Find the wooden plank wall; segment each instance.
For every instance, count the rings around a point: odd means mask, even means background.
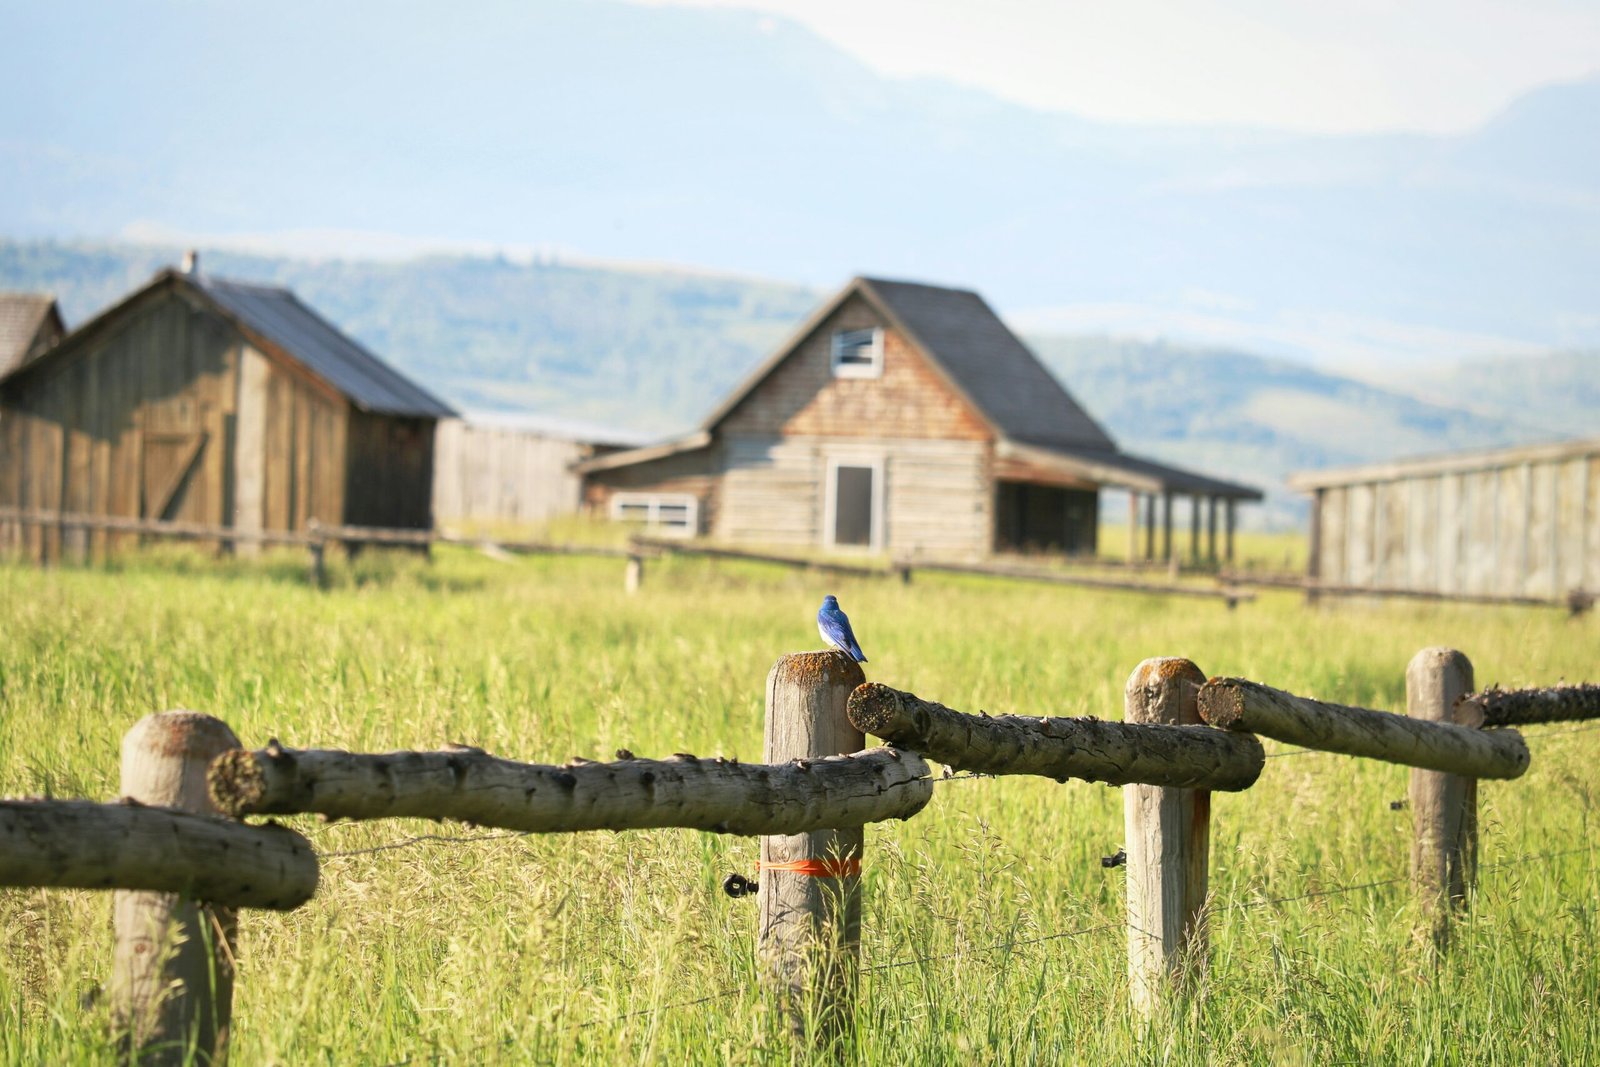
[[[721,540],[759,544],[824,546],[826,482],[830,459],[879,463],[884,476],[883,548],[894,552],[921,553],[938,558],[966,558],[986,555],[993,545],[993,495],[988,473],[989,449],[983,442],[903,439],[864,439],[730,435],[726,439],[721,508],[712,532]]]
[[[580,505],[582,480],[569,466],[592,453],[587,444],[514,429],[474,425],[461,419],[441,420],[436,430],[433,513],[440,522],[472,521],[481,522],[533,523],[576,511]]]
[[[71,510],[127,517],[161,517],[205,523],[223,522],[228,474],[228,426],[232,415],[237,342],[226,322],[169,290],[157,292],[129,309],[119,327],[9,383],[0,404],[4,456],[0,458],[0,502],[26,508]],[[56,559],[64,550],[78,558],[127,536],[31,527],[19,534],[27,551],[36,558]],[[170,502],[162,516],[148,515],[147,487],[172,486]],[[191,458],[185,477],[174,479],[179,456]]]
[[[685,494],[695,497],[699,503],[699,534],[709,533],[719,536],[723,479],[717,474],[724,462],[722,445],[709,447],[613,470],[596,471],[586,476],[583,485],[585,508],[597,518],[609,518],[611,497],[616,494],[638,492]]]
[[[431,528],[432,506],[435,420],[381,415],[351,409],[347,421],[346,451],[347,459],[343,523],[390,528]]]
[[[1427,473],[1380,482],[1329,487],[1321,491],[1319,577],[1330,584],[1496,596],[1560,598],[1575,590],[1600,591],[1600,453],[1471,470]]]

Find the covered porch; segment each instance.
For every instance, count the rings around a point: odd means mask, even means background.
[[[996,551],[1024,551],[1030,548],[1090,555],[1097,551],[1100,489],[1119,489],[1128,492],[1127,559],[1171,563],[1185,558],[1193,565],[1225,566],[1234,563],[1237,504],[1262,500],[1260,490],[1118,452],[1098,450],[1066,450],[1004,442],[996,451],[994,474],[996,489]],[[1175,537],[1180,507],[1187,522],[1187,544],[1179,544]]]

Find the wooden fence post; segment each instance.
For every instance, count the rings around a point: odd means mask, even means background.
[[[1464,908],[1477,876],[1477,779],[1444,772],[1412,769],[1408,796],[1413,826],[1411,869],[1413,885],[1428,921],[1434,945],[1441,950],[1447,947],[1452,910]],[[1483,724],[1482,707],[1460,699],[1474,691],[1473,666],[1465,655],[1449,648],[1426,648],[1415,654],[1406,670],[1407,715],[1412,718],[1476,728]]]
[[[860,866],[865,830],[856,827],[761,838],[758,898],[759,951],[770,982],[797,1038],[810,1038],[816,1045],[842,1050],[851,1045],[860,945]],[[766,697],[765,762],[774,763],[856,752],[864,746],[864,735],[847,719],[847,697],[865,680],[860,666],[841,652],[806,652],[781,657],[768,675]]]
[[[625,573],[625,591],[629,594],[636,594],[642,586],[644,578],[644,562],[641,555],[629,555],[626,562]]]
[[[1126,871],[1130,991],[1136,1015],[1150,1020],[1172,986],[1182,987],[1205,966],[1207,946],[1204,909],[1207,894],[1210,791],[1138,785],[1124,786]],[[1151,658],[1140,663],[1129,678],[1125,692],[1125,721],[1130,723],[1199,724],[1197,694],[1206,677],[1193,662],[1179,658]]]
[[[235,911],[192,902],[175,893],[116,891],[113,904],[115,942],[110,1004],[117,1023],[141,1064],[182,1064],[193,1049],[193,1063],[220,1063],[225,1058],[231,1012],[236,921]],[[207,790],[206,771],[213,758],[241,744],[228,725],[209,715],[179,710],[148,715],[133,726],[122,739],[121,792],[135,802],[216,815]]]

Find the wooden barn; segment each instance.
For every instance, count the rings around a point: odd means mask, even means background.
[[[0,380],[0,505],[32,510],[181,521],[246,530],[300,530],[313,518],[325,524],[429,528],[435,421],[454,414],[446,405],[336,329],[286,290],[207,277],[190,268],[167,271]],[[29,525],[23,533],[30,551],[50,559],[63,547],[81,553],[88,539],[82,532]]]
[[[632,433],[570,419],[532,414],[485,412],[440,421],[437,432],[433,515],[440,524],[483,527],[535,524],[559,515],[577,513],[581,504],[581,477],[572,467],[583,460],[641,444],[646,439]]]
[[[66,333],[64,323],[54,298],[46,294],[0,292],[0,377],[36,357],[60,340]]]
[[[1575,593],[1600,593],[1600,438],[1469,453],[1293,475],[1289,485],[1312,495],[1309,576],[1323,585],[1378,590],[1401,590],[1484,598],[1563,600]]]
[[[818,310],[795,335],[729,395],[695,433],[661,444],[580,462],[587,505],[598,513],[646,524],[661,533],[764,545],[810,546],[962,558],[1029,549],[1082,555],[1096,551],[1100,490],[1111,486],[1166,505],[1162,555],[1171,556],[1172,497],[1182,493],[1211,506],[1211,554],[1214,558],[1217,504],[1223,501],[1231,532],[1235,501],[1261,499],[1257,490],[1126,455],[975,292],[904,282],[858,277]]]

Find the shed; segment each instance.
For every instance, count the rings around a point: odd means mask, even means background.
[[[24,509],[180,521],[245,530],[300,530],[310,523],[430,528],[435,421],[454,414],[448,406],[332,326],[288,290],[209,277],[192,270],[168,270],[0,380],[0,504]],[[28,527],[28,548],[49,559],[63,546],[80,551],[87,540],[80,532]]]
[[[643,444],[648,438],[631,432],[574,419],[532,413],[476,412],[439,422],[436,441],[434,515],[441,524],[479,524],[528,525],[580,510],[582,477],[573,470],[574,465],[587,459]]]
[[[36,357],[61,339],[67,332],[55,298],[47,294],[10,292],[0,292],[0,377]]]
[[[1211,555],[1215,557],[1216,505],[1224,501],[1231,533],[1234,501],[1261,499],[1258,490],[1126,454],[975,292],[916,283],[857,277],[828,301],[715,409],[696,431],[664,443],[583,461],[585,501],[596,512],[653,525],[661,532],[739,542],[977,558],[998,551],[1035,550],[1084,555],[1096,551],[1100,489],[1110,487],[1167,503],[1162,555],[1171,556],[1171,498],[1182,493],[1211,503]],[[1145,549],[1154,552],[1154,506]]]
[[[1378,591],[1403,590],[1454,596],[1557,600],[1576,592],[1600,592],[1600,438],[1437,456],[1393,463],[1297,473],[1288,484],[1312,495],[1309,577],[1320,584]]]

